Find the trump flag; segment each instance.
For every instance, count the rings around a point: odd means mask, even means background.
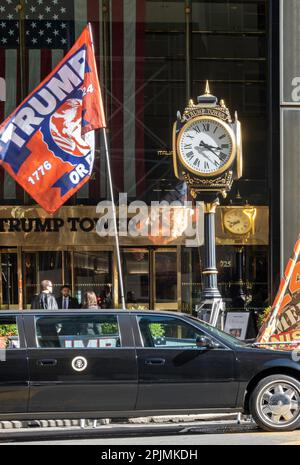
[[[292,255],[288,262],[270,313],[261,329],[257,339],[258,343],[273,342],[287,342],[300,341],[300,235],[294,247]],[[284,348],[290,349],[291,345]]]
[[[100,87],[98,79],[90,26],[87,26],[68,53],[58,65],[0,126],[0,163],[17,182],[30,194],[33,199],[49,213],[53,213],[90,179],[93,167],[94,157],[94,129],[106,127]]]

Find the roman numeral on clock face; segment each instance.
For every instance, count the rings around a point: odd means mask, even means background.
[[[184,148],[188,150],[191,149],[192,149],[192,144],[186,144],[185,143]]]
[[[194,157],[194,153],[193,152],[189,152],[186,154],[186,158],[189,160],[190,160]]]

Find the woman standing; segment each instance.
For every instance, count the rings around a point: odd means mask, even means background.
[[[84,300],[82,308],[85,309],[99,309],[99,307],[97,301],[97,297],[94,291],[86,291],[84,295]]]

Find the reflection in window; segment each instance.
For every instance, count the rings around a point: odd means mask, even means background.
[[[1,316],[0,321],[0,349],[10,349],[19,348],[20,344],[18,330],[16,322],[16,317],[8,317],[2,318]],[[3,361],[5,360],[0,360],[0,362]]]
[[[112,308],[113,304],[112,291],[112,253],[104,251],[99,252],[95,251],[81,251],[79,252],[74,252],[74,273],[75,295],[79,303],[82,304],[84,300],[84,293],[87,291],[94,291],[98,300],[98,305],[102,308]]]
[[[2,303],[4,306],[3,308],[9,309],[11,305],[18,305],[18,293],[17,258],[17,253],[3,253],[0,255],[1,261],[1,268],[0,268],[2,276]]]
[[[196,347],[197,338],[204,335],[202,331],[195,328],[176,318],[168,317],[144,316],[146,317],[139,317],[138,320],[140,330],[142,337],[144,347],[160,347],[164,348],[177,347]]]
[[[53,284],[53,292],[57,298],[60,294],[60,288],[62,285],[62,251],[50,251],[44,252],[23,252],[22,262],[24,285],[24,305],[27,306],[31,304],[34,295],[40,293],[40,283],[44,280],[50,280]]]
[[[123,268],[124,282],[126,301],[129,306],[134,306],[138,304],[149,306],[149,252],[144,250],[128,251],[123,249]]]
[[[177,302],[177,257],[176,250],[173,252],[155,252],[155,272],[156,294],[156,303]]]
[[[38,347],[51,348],[76,348],[80,349],[87,348],[111,348],[120,346],[120,332],[117,317],[113,315],[87,315],[85,316],[77,315],[73,316],[52,317],[50,316],[36,318],[36,330]]]

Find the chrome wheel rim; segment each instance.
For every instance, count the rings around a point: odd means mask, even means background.
[[[283,427],[290,425],[299,418],[300,410],[300,392],[298,387],[291,383],[284,381],[276,381],[278,382],[273,382],[266,386],[261,392],[258,398],[258,412],[264,422],[272,426]]]

